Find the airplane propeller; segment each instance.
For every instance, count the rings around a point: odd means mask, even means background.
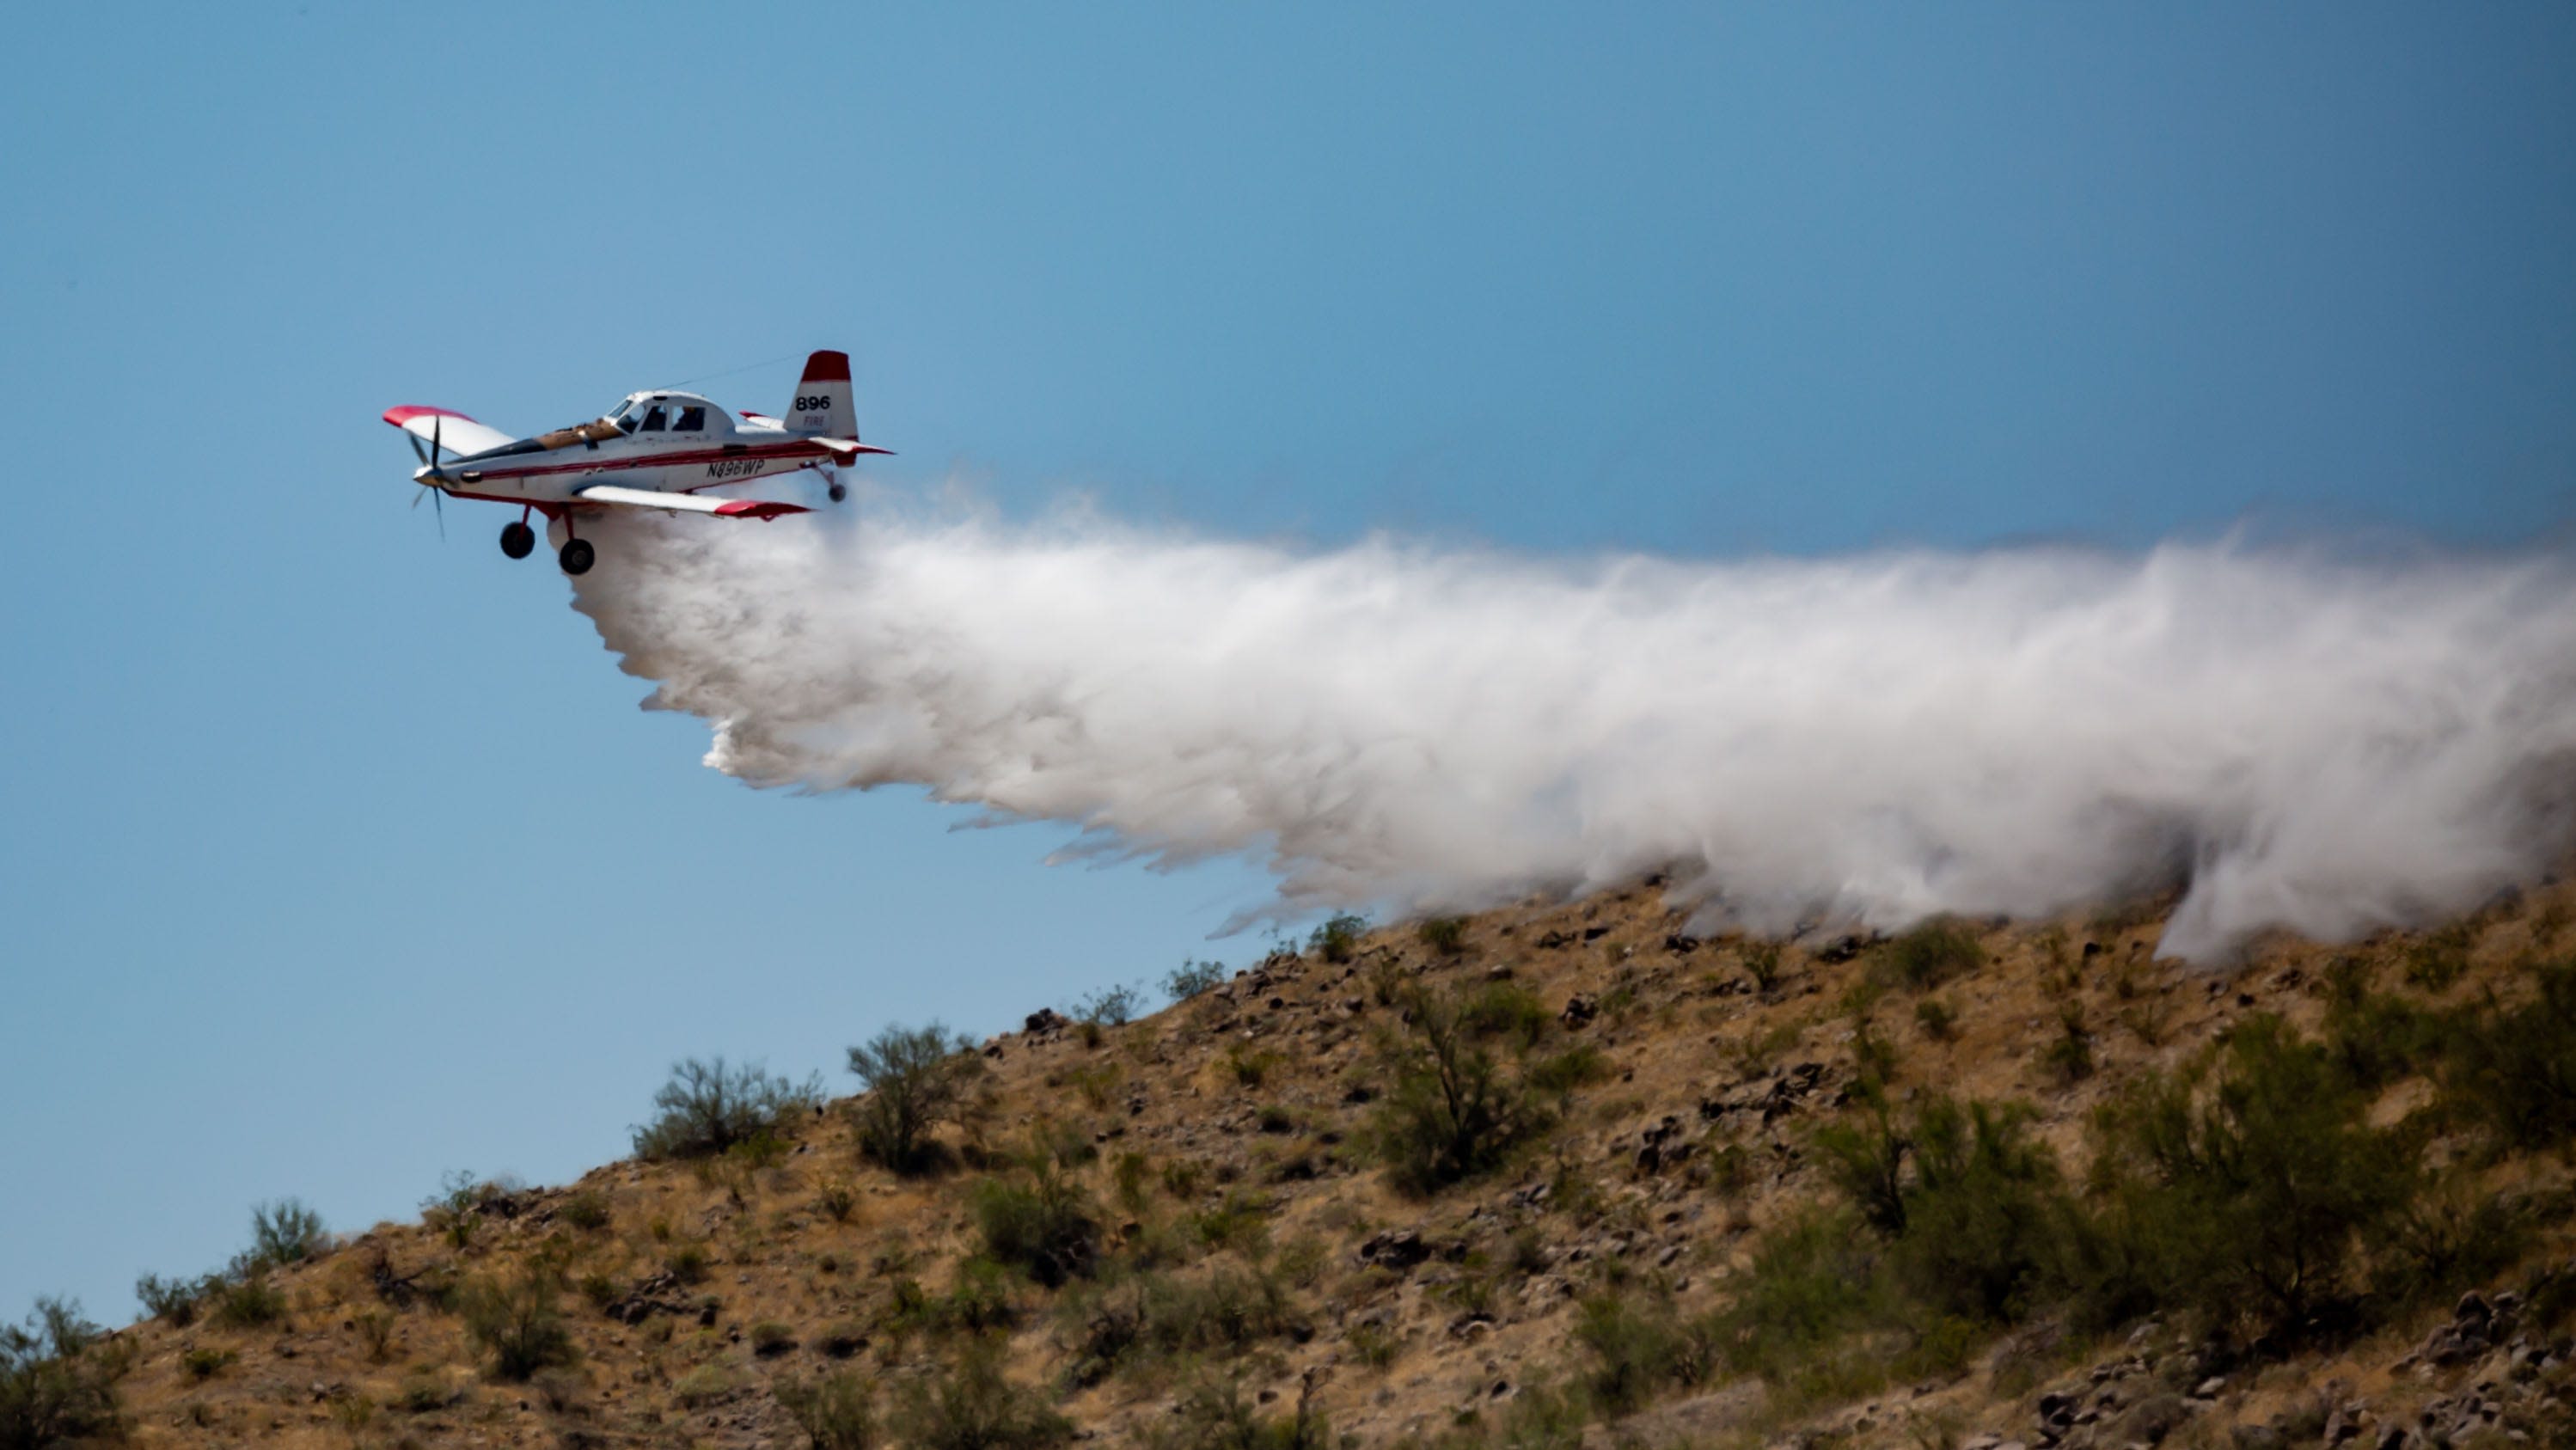
[[[420,441],[416,435],[408,435],[416,456],[435,472],[440,448],[441,419],[433,414],[433,431],[428,450],[424,452]],[[431,483],[423,483],[422,488],[434,497],[434,511],[437,515],[440,538],[444,543],[443,504],[444,490]],[[416,494],[410,507],[415,512],[421,496]]]

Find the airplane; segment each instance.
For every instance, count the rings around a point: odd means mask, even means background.
[[[576,519],[614,508],[641,508],[764,521],[811,510],[793,503],[700,495],[704,490],[809,469],[823,472],[832,502],[846,498],[846,487],[830,470],[888,450],[858,442],[846,353],[812,352],[784,420],[746,410],[737,418],[702,396],[669,388],[632,393],[601,418],[519,440],[453,410],[413,406],[389,408],[383,420],[407,433],[421,465],[411,476],[429,495],[521,504],[522,516],[503,527],[499,545],[510,559],[526,558],[536,545],[530,514],[548,517],[550,538],[560,529],[559,565],[566,575],[584,575],[596,562],[593,544],[577,536]]]

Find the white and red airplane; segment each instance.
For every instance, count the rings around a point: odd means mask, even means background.
[[[565,574],[581,575],[596,562],[592,545],[576,536],[577,518],[611,508],[645,508],[760,521],[810,511],[801,504],[701,495],[703,490],[810,469],[823,471],[833,502],[846,497],[845,486],[829,471],[865,455],[891,452],[858,442],[846,353],[822,350],[811,354],[785,420],[745,411],[738,419],[700,395],[667,389],[630,394],[613,411],[596,420],[518,440],[452,410],[410,406],[388,409],[383,420],[409,433],[421,462],[412,479],[436,495],[523,505],[522,517],[502,529],[500,547],[510,558],[525,558],[536,544],[528,516],[543,513]]]

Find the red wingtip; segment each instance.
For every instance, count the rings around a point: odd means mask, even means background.
[[[715,511],[718,515],[728,517],[743,517],[766,520],[786,515],[811,511],[803,506],[777,502],[754,500],[734,500],[720,505]]]
[[[388,410],[382,415],[385,422],[399,428],[414,417],[431,416],[451,417],[470,422],[475,421],[460,412],[441,408],[421,406],[399,406]]]
[[[850,378],[848,354],[837,351],[817,351],[810,355],[802,380],[807,383],[828,382],[847,382]]]

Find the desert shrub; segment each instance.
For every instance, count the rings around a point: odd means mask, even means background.
[[[754,1323],[749,1335],[755,1356],[772,1357],[790,1352],[797,1347],[797,1338],[792,1328],[784,1322],[771,1320]]]
[[[1323,1414],[1312,1406],[1310,1395],[1301,1391],[1293,1413],[1276,1417],[1262,1414],[1257,1401],[1246,1396],[1239,1376],[1202,1377],[1185,1389],[1168,1422],[1155,1429],[1148,1442],[1152,1450],[1326,1450],[1337,1443]]]
[[[1559,1051],[1531,1061],[1525,1069],[1524,1082],[1534,1091],[1560,1098],[1578,1088],[1606,1080],[1613,1072],[1609,1058],[1600,1048],[1588,1042],[1578,1042]]]
[[[2531,1150],[2561,1143],[2576,1135],[2576,961],[2540,967],[2536,974],[2534,997],[2510,1010],[2489,1003],[2483,1011],[2461,1022],[2450,1035],[2443,1080],[2447,1098],[2461,1116],[2484,1125],[2502,1145]]]
[[[523,1383],[539,1369],[571,1362],[575,1353],[573,1339],[557,1306],[557,1289],[552,1277],[540,1269],[503,1279],[489,1278],[469,1282],[459,1296],[458,1309],[468,1338],[479,1350],[493,1355],[493,1374],[504,1380]]]
[[[77,1302],[41,1297],[24,1325],[0,1325],[0,1448],[38,1450],[85,1437],[114,1434],[120,1424],[114,1383],[123,1366],[120,1359],[92,1351],[101,1331],[81,1317]]]
[[[327,1236],[320,1215],[297,1199],[290,1197],[253,1206],[251,1246],[236,1259],[236,1272],[291,1265],[306,1260],[323,1247]]]
[[[857,1203],[857,1195],[850,1185],[838,1182],[824,1185],[817,1193],[816,1206],[821,1213],[835,1223],[848,1223],[853,1216]]]
[[[1902,933],[1881,948],[1880,967],[1893,981],[1919,990],[1934,987],[1983,965],[1986,957],[1977,937],[1963,924],[1951,918],[1933,918]]]
[[[181,1357],[182,1368],[192,1380],[202,1381],[211,1378],[237,1361],[239,1355],[233,1349],[202,1346],[185,1350]]]
[[[782,1134],[790,1122],[810,1111],[821,1100],[819,1077],[800,1084],[766,1074],[759,1062],[732,1066],[721,1055],[704,1061],[691,1057],[673,1065],[670,1078],[655,1095],[656,1118],[633,1132],[634,1152],[649,1160],[719,1155],[759,1133]]]
[[[1524,1051],[1539,1044],[1553,1024],[1552,1016],[1534,993],[1510,981],[1493,981],[1476,990],[1459,1006],[1461,1024],[1480,1037],[1504,1039]]]
[[[1365,916],[1344,913],[1334,915],[1313,929],[1307,941],[1307,950],[1314,952],[1329,963],[1342,964],[1352,960],[1361,936],[1369,926]]]
[[[2318,1310],[2342,1306],[2359,1246],[2410,1200],[2417,1187],[2416,1152],[2401,1133],[2373,1128],[2365,1118],[2367,1103],[2323,1046],[2302,1040],[2278,1018],[2263,1014],[2239,1023],[2222,1045],[2177,1074],[2148,1073],[2097,1113],[2095,1171],[2100,1209],[2076,1244],[2084,1304],[2099,1321],[2170,1303],[2197,1310],[2216,1324],[2248,1319],[2269,1330],[2304,1333]]]
[[[1176,1003],[1190,1000],[1223,984],[1228,974],[1223,962],[1186,960],[1166,977],[1163,985],[1169,1000]]]
[[[1845,1196],[1868,1225],[1891,1238],[1905,1233],[1909,1205],[1903,1166],[1914,1145],[1898,1128],[1890,1101],[1879,1083],[1864,1078],[1855,1091],[1861,1122],[1834,1122],[1818,1129],[1812,1142],[1828,1182]]]
[[[222,1280],[216,1276],[164,1278],[156,1274],[147,1273],[139,1277],[135,1287],[136,1296],[149,1316],[165,1320],[175,1328],[185,1328],[194,1321],[203,1303],[221,1288]]]
[[[1879,1252],[1873,1235],[1854,1231],[1859,1227],[1845,1211],[1808,1213],[1770,1232],[1756,1244],[1748,1270],[1737,1277],[1735,1297],[1710,1326],[1719,1353],[1733,1369],[1779,1381],[1820,1357],[1820,1352],[1856,1329],[1889,1319],[1892,1307],[1879,1266]]]
[[[1778,985],[1782,972],[1782,948],[1778,942],[1763,940],[1746,943],[1740,950],[1740,958],[1748,974],[1760,992],[1767,994]]]
[[[2050,1288],[2058,1259],[2057,1244],[2073,1206],[2062,1185],[2054,1156],[2029,1136],[2030,1111],[2018,1105],[1961,1104],[1936,1095],[1917,1107],[1910,1132],[1916,1173],[1906,1189],[1906,1230],[1891,1255],[1901,1285],[1942,1317],[1980,1323],[2007,1323],[2019,1318]]]
[[[2427,1187],[2396,1211],[2372,1245],[2373,1289],[2396,1307],[2448,1301],[2463,1285],[2483,1283],[2518,1260],[2531,1243],[2534,1216],[2522,1199],[2490,1193],[2472,1172],[2460,1171]]]
[[[424,1199],[420,1205],[425,1225],[438,1232],[451,1246],[461,1250],[469,1245],[479,1222],[477,1210],[486,1199],[500,1190],[498,1185],[482,1181],[471,1170],[459,1169],[443,1175],[440,1190]]]
[[[1455,956],[1464,952],[1467,921],[1464,917],[1449,916],[1426,919],[1417,928],[1418,939],[1427,947],[1442,956]]]
[[[1368,1368],[1382,1371],[1391,1367],[1401,1353],[1402,1341],[1399,1335],[1385,1324],[1376,1322],[1363,1322],[1352,1327],[1345,1335],[1345,1343],[1359,1363]]]
[[[1917,1002],[1914,1012],[1917,1023],[1926,1035],[1936,1041],[1947,1042],[1953,1040],[1957,1034],[1955,1013],[1948,1003],[1938,997],[1926,997]]]
[[[1122,1026],[1132,1020],[1143,1001],[1141,992],[1134,986],[1121,984],[1093,992],[1074,1007],[1073,1015],[1079,1021],[1105,1026]]]
[[[898,1173],[918,1172],[931,1162],[929,1134],[938,1123],[955,1117],[985,1066],[966,1040],[935,1022],[917,1030],[890,1024],[865,1044],[848,1049],[849,1070],[860,1078],[867,1093],[854,1110],[862,1149],[870,1158]]]
[[[1252,1047],[1240,1041],[1228,1046],[1221,1059],[1226,1069],[1238,1085],[1248,1088],[1257,1088],[1263,1085],[1270,1074],[1283,1064],[1284,1058],[1276,1051]]]
[[[1100,1224],[1089,1198],[1050,1154],[1032,1154],[1016,1178],[987,1178],[976,1186],[971,1204],[985,1254],[996,1262],[1021,1269],[1040,1284],[1053,1288],[1091,1271],[1097,1257]]]
[[[1229,1190],[1215,1207],[1188,1216],[1189,1233],[1204,1246],[1213,1250],[1231,1249],[1249,1254],[1256,1253],[1267,1244],[1269,1206],[1259,1198],[1238,1190]]]
[[[2372,990],[2367,962],[2357,957],[2344,957],[2330,966],[2325,977],[2326,1001],[2323,1029],[2325,1042],[2345,1076],[2362,1089],[2373,1090],[2428,1067],[2439,1056],[2442,1046],[2443,1020],[2400,997]]]
[[[908,1384],[894,1422],[904,1444],[917,1450],[1036,1450],[1066,1442],[1073,1434],[1072,1423],[1054,1412],[1036,1391],[1009,1381],[1001,1366],[1001,1345],[985,1342],[971,1345],[945,1372]]]
[[[693,1285],[704,1281],[709,1274],[710,1258],[704,1245],[696,1242],[684,1242],[675,1245],[665,1254],[663,1262],[664,1271],[680,1284]]]
[[[1580,1304],[1573,1339],[1590,1357],[1583,1378],[1597,1403],[1616,1414],[1632,1411],[1665,1386],[1694,1386],[1706,1378],[1715,1363],[1715,1321],[1684,1322],[1662,1298],[1602,1293]]]
[[[1389,1085],[1372,1110],[1367,1138],[1398,1189],[1424,1195],[1497,1167],[1546,1125],[1547,1115],[1520,1081],[1478,1041],[1459,1004],[1448,995],[1416,990],[1408,996],[1407,1031],[1386,1041],[1383,1052]]]
[[[738,1383],[733,1373],[721,1363],[707,1363],[687,1372],[671,1385],[672,1398],[684,1408],[695,1409],[723,1400],[734,1392]]]
[[[2456,922],[2441,929],[2424,935],[2409,944],[2404,954],[2403,971],[2407,982],[2430,992],[2440,992],[2456,982],[2468,967],[2473,937],[2471,923]]]
[[[872,1384],[854,1372],[841,1371],[808,1381],[786,1381],[774,1391],[782,1407],[807,1437],[810,1450],[869,1450],[876,1444],[875,1399]]]
[[[372,1308],[353,1315],[351,1321],[370,1363],[381,1364],[389,1361],[396,1346],[395,1315],[381,1308]]]
[[[264,1269],[258,1269],[237,1280],[226,1282],[214,1295],[212,1316],[218,1323],[235,1328],[257,1328],[277,1323],[286,1317],[286,1303],[284,1293],[270,1282]]]
[[[2070,997],[2061,1002],[2059,1008],[2059,1032],[2040,1053],[2041,1062],[2061,1086],[2069,1086],[2089,1078],[2096,1069],[2093,1040],[2080,999]]]
[[[593,1231],[606,1227],[611,1220],[611,1210],[605,1195],[596,1190],[584,1189],[569,1195],[556,1210],[556,1217],[572,1227],[586,1231]]]

